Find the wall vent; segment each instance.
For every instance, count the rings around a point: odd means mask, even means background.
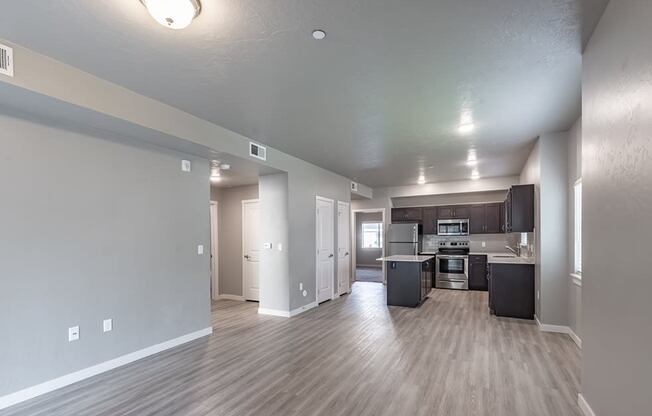
[[[358,192],[359,188],[358,183],[354,182],[351,182],[351,191]]]
[[[249,153],[252,157],[262,160],[266,160],[266,147],[264,147],[252,142],[250,142],[250,146]]]
[[[13,49],[0,43],[0,74],[6,75],[12,77],[14,76],[13,65]]]

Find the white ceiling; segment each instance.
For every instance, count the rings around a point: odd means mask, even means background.
[[[52,0],[5,2],[0,18],[0,36],[104,78],[371,186],[413,184],[422,170],[429,182],[469,178],[470,168],[464,165],[468,148],[476,148],[482,177],[512,175],[519,172],[536,137],[541,133],[567,129],[580,114],[581,43],[580,0],[297,0],[280,2],[271,0],[203,0],[203,13],[184,31],[171,31],[156,24],[138,0]],[[476,128],[472,135],[462,136],[456,130],[463,111],[471,112]],[[323,28],[329,36],[323,41],[314,41],[310,35],[313,28]]]

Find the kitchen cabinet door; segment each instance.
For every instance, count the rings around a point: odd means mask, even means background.
[[[456,206],[454,209],[454,218],[457,219],[469,219],[470,215],[470,211],[469,206]]]
[[[490,302],[496,316],[500,316],[534,320],[534,265],[528,264],[499,264],[495,263],[490,265]]]
[[[438,219],[454,219],[454,207],[450,206],[442,206],[438,207]]]
[[[422,220],[422,209],[417,207],[418,208],[392,208],[391,214],[392,222],[416,222],[420,223]]]
[[[437,218],[437,209],[434,207],[423,208],[423,234],[437,234],[437,228],[436,224]]]
[[[469,234],[481,234],[485,232],[486,220],[486,206],[483,204],[476,205],[469,206]]]
[[[485,204],[485,226],[484,233],[498,233],[502,232],[501,227],[501,218],[500,220],[501,212],[501,208],[500,204],[496,203],[497,204]]]
[[[471,290],[488,291],[487,270],[487,255],[469,255],[469,289]]]

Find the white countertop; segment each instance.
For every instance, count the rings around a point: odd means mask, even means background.
[[[506,253],[487,253],[487,263],[508,264],[535,264],[535,258],[531,257],[518,257],[512,254]]]
[[[375,259],[379,261],[394,262],[416,262],[421,263],[430,260],[435,257],[431,255],[394,255],[392,256],[384,257]]]

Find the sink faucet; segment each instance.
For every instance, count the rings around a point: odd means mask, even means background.
[[[522,256],[521,255],[521,247],[519,246],[517,246],[517,249],[513,249],[513,248],[507,245],[506,244],[505,248],[512,252],[514,254],[518,257]]]

